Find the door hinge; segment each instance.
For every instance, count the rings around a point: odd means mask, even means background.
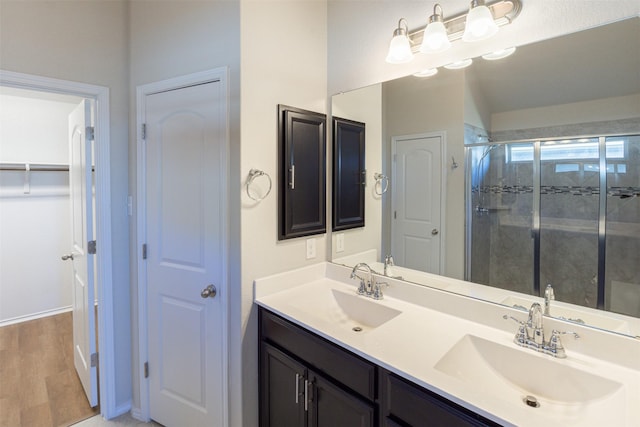
[[[144,365],[144,378],[148,378],[149,376],[149,366],[148,362],[145,362]]]
[[[88,126],[85,130],[86,139],[92,141],[95,139],[95,128],[92,126]]]
[[[97,352],[91,354],[90,361],[91,367],[97,367],[99,362],[99,356]]]
[[[394,211],[393,215],[395,220],[396,218],[397,220],[397,211]]]
[[[142,247],[142,259],[147,259],[147,244],[143,244]]]
[[[144,141],[146,138],[146,124],[142,124],[141,127],[141,137]]]
[[[88,245],[87,243],[88,249],[88,253],[91,254],[96,254],[96,240],[91,240],[93,241],[88,241]]]

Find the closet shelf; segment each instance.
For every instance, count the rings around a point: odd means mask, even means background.
[[[28,162],[19,163],[17,162],[0,162],[0,170],[5,171],[69,171],[69,167],[67,164],[63,164]]]

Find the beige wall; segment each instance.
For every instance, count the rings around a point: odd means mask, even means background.
[[[128,35],[126,2],[120,0],[70,1],[21,1],[1,0],[0,5],[0,69],[109,87],[110,93],[111,179],[112,257],[113,261],[114,305],[117,309],[114,318],[114,328],[116,375],[115,393],[117,406],[127,408],[131,398],[131,353],[129,295],[130,290],[127,204],[128,174],[128,66],[127,49]]]
[[[262,169],[271,176],[274,186],[272,193],[259,203],[250,199],[242,192],[241,208],[242,236],[241,240],[242,262],[242,283],[237,295],[242,305],[241,314],[232,320],[232,335],[242,340],[243,358],[242,375],[243,395],[230,395],[230,401],[233,406],[240,405],[240,396],[245,409],[242,424],[234,423],[230,425],[256,426],[258,421],[257,346],[257,314],[253,304],[253,279],[327,260],[327,234],[311,236],[316,240],[317,258],[306,260],[305,238],[278,241],[277,224],[277,176],[277,105],[282,104],[324,113],[327,108],[326,69],[326,38],[327,30],[325,1],[241,0],[242,41],[241,46],[242,87],[241,108],[242,123],[241,128],[242,138],[240,180],[243,185],[251,168]]]
[[[386,158],[391,158],[391,139],[395,136],[408,135],[444,131],[446,143],[445,149],[447,161],[444,166],[446,173],[446,217],[442,218],[445,232],[445,270],[443,274],[447,276],[462,279],[464,271],[463,257],[464,247],[464,168],[450,169],[448,158],[455,157],[458,162],[463,163],[464,149],[464,72],[456,71],[446,71],[438,75],[438,79],[419,79],[411,77],[383,83],[384,131],[386,146]],[[387,233],[384,237],[385,247],[390,247],[391,207],[388,203],[385,226]],[[387,165],[389,174],[391,165]]]
[[[640,94],[601,99],[582,102],[527,109],[492,114],[490,130],[497,131],[525,129],[572,124],[624,119],[640,117]]]
[[[353,255],[371,249],[376,249],[378,256],[381,257],[382,206],[383,198],[375,193],[375,186],[374,173],[384,173],[382,155],[383,146],[382,125],[382,84],[377,84],[343,94],[339,94],[332,97],[331,113],[333,116],[365,123],[365,166],[367,173],[367,185],[365,189],[365,227],[346,230],[333,234],[331,259]],[[345,248],[343,252],[336,252],[336,236],[340,233],[344,233]],[[332,160],[326,164],[330,167]]]

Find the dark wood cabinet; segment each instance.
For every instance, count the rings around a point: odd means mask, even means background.
[[[326,115],[283,105],[278,105],[279,135],[279,240],[325,233],[326,229]]]
[[[311,395],[310,397],[312,401],[309,407],[309,427],[337,427],[341,426],[358,427],[371,427],[375,426],[375,410],[373,404],[362,400],[343,388],[334,384],[322,376],[310,371],[309,375]]]
[[[336,231],[365,226],[365,205],[364,201],[366,181],[365,152],[365,123],[334,117],[333,122],[333,211],[332,231]]]
[[[260,354],[260,427],[439,427],[500,426],[495,423],[437,394],[417,385],[346,350],[341,347],[260,307],[259,312]]]
[[[381,368],[380,370],[380,397],[382,425],[386,427],[397,426],[407,427],[411,426],[418,427],[426,426],[435,427],[476,427],[499,426],[499,425],[430,391],[425,389]]]
[[[260,427],[375,427],[377,414],[375,396],[376,369],[374,365],[273,314],[261,309],[260,314]]]

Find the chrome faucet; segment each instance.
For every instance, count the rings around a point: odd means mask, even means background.
[[[394,261],[393,256],[389,254],[385,257],[384,264],[384,270],[383,272],[384,276],[402,280],[403,279],[401,275],[394,275],[394,269],[395,265]]]
[[[383,299],[383,294],[381,288],[382,285],[387,285],[387,283],[377,281],[374,275],[375,271],[366,263],[359,263],[353,267],[350,277],[353,279],[357,278],[361,281],[357,291],[358,294],[378,300]],[[363,268],[367,273],[366,278],[359,275],[358,271]]]
[[[527,324],[527,333],[530,340],[532,338],[534,343],[538,346],[544,345],[544,339],[543,316],[542,309],[539,303],[533,303],[530,308],[529,313]]]
[[[353,268],[350,277],[352,279],[356,278],[360,279],[360,285],[357,291],[358,294],[363,295],[371,294],[371,290],[372,270],[368,264],[364,263],[357,263]],[[367,273],[367,277],[365,278],[359,275],[358,272],[360,268],[365,268]]]
[[[551,284],[547,284],[544,295],[544,315],[546,316],[550,316],[550,311],[551,301],[555,300],[555,297],[553,288]]]
[[[514,341],[517,345],[550,355],[559,358],[566,358],[566,353],[564,348],[560,339],[560,335],[568,334],[573,335],[576,340],[580,336],[574,332],[565,332],[556,330],[552,330],[551,336],[547,342],[545,339],[542,308],[539,303],[533,303],[529,311],[528,321],[524,322],[505,314],[502,318],[507,319],[511,318],[519,324],[519,328],[514,337]]]
[[[395,266],[393,258],[393,256],[389,254],[385,257],[384,266],[384,272],[383,272],[385,276],[389,276],[392,275],[391,269]]]

